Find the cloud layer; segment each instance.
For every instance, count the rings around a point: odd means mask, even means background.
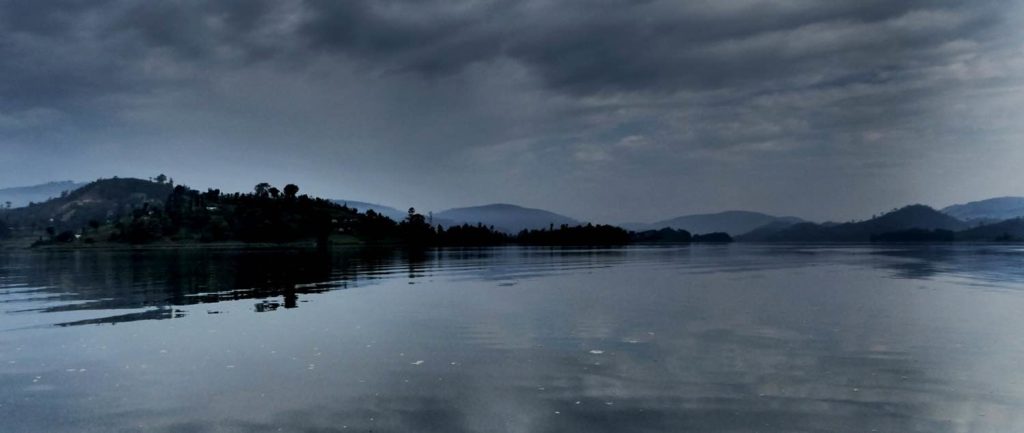
[[[150,2],[121,0],[32,2],[0,1],[0,175],[0,184],[21,184],[54,179],[169,172],[188,183],[241,189],[259,181],[297,181],[311,193],[431,208],[507,200],[606,221],[657,219],[688,212],[746,208],[818,218],[858,218],[911,200],[941,205],[989,195],[1022,193],[1018,166],[1024,162],[1021,85],[1024,78],[1024,26],[1019,5],[1009,1],[812,1],[808,0],[664,1],[653,0],[451,1],[447,0]]]

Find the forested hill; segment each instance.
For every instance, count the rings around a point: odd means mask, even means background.
[[[371,209],[364,212],[327,200],[299,194],[299,186],[292,184],[279,188],[266,183],[257,184],[251,193],[223,193],[215,188],[201,191],[180,185],[174,186],[162,175],[155,181],[132,179],[101,179],[65,196],[22,209],[3,210],[0,214],[0,238],[34,240],[36,245],[59,245],[70,246],[112,243],[143,244],[163,243],[170,244],[221,242],[226,241],[275,244],[302,242],[322,246],[359,243],[421,245],[493,245],[510,243],[554,245],[604,245],[630,242],[629,233],[617,227],[597,225],[569,226],[532,231],[511,235],[480,224],[443,227],[430,225],[425,217],[411,208],[401,221],[396,221]]]
[[[69,230],[73,231],[89,225],[98,225],[114,222],[130,214],[134,210],[148,204],[161,206],[173,189],[170,184],[130,178],[111,178],[92,182],[61,196],[39,203],[34,203],[28,206],[7,211],[2,215],[8,226],[19,228],[51,229],[58,232]]]
[[[339,244],[396,244],[430,246],[478,246],[514,243],[528,245],[614,245],[632,243],[730,242],[733,238],[724,232],[693,234],[688,230],[667,229],[632,232],[616,226],[549,222],[554,217],[533,210],[503,205],[482,208],[498,215],[519,214],[538,215],[546,223],[514,233],[486,223],[442,224],[411,209],[398,220],[369,209],[364,212],[332,201],[300,194],[299,186],[290,183],[280,188],[262,182],[247,193],[223,193],[216,189],[198,190],[174,184],[162,175],[153,180],[118,178],[97,180],[62,196],[21,208],[0,208],[0,239],[4,247],[29,244],[74,246],[113,243],[136,244],[175,244],[225,242],[279,244],[300,243],[324,246]],[[1024,241],[1024,221],[1019,218],[986,225],[970,224],[926,206],[913,204],[860,222],[813,224],[774,221],[737,238],[741,241],[758,242],[887,242]],[[475,212],[474,217],[497,221],[496,216]]]
[[[929,231],[940,230],[951,233],[968,228],[967,224],[962,221],[923,205],[910,205],[864,221],[839,224],[825,224],[803,223],[778,228],[766,227],[753,231],[738,238],[743,241],[770,242],[869,242],[873,240],[893,240],[901,238],[892,234],[908,231]],[[907,233],[916,239],[917,233]],[[943,234],[939,239],[946,239]]]

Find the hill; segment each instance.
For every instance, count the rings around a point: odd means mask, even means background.
[[[686,230],[692,233],[706,233],[723,232],[732,235],[740,235],[770,224],[785,226],[803,222],[801,218],[791,217],[779,217],[757,212],[745,211],[726,211],[717,213],[688,215],[665,220],[649,224],[645,227],[635,224],[629,224],[628,228],[633,230],[671,228],[679,230]]]
[[[516,243],[526,245],[619,245],[631,242],[629,233],[617,226],[561,224],[572,220],[549,212],[506,205],[487,206],[449,213],[464,218],[482,217],[484,222],[521,223],[529,216],[536,225],[541,218],[547,226],[536,230],[523,231],[513,236],[478,225],[452,225],[446,228],[433,224],[425,215],[410,213],[397,222],[370,209],[362,213],[328,200],[298,194],[299,186],[290,183],[280,189],[267,183],[258,183],[251,193],[221,193],[218,189],[196,190],[180,185],[135,179],[106,179],[93,182],[70,194],[25,208],[3,211],[0,238],[7,238],[5,246],[27,245],[66,248],[127,244],[190,245],[213,242],[324,248],[337,244],[403,245],[416,247],[433,246],[478,246]],[[514,221],[499,219],[515,217]],[[551,230],[550,224],[560,224]]]
[[[878,237],[883,234],[913,230],[934,230],[957,231],[966,229],[968,225],[962,221],[923,205],[910,205],[866,221],[827,225],[823,224],[803,223],[797,224],[777,230],[771,230],[768,226],[737,238],[742,241],[765,242],[869,242],[873,239],[888,239],[888,236]]]
[[[1024,197],[1000,197],[949,206],[941,210],[944,213],[951,216],[970,223],[991,223],[1020,217],[1024,217]]]
[[[385,216],[395,221],[400,221],[407,217],[407,211],[403,211],[389,206],[366,202],[338,199],[331,199],[333,203],[355,209],[359,212],[365,213],[368,210],[372,210],[377,213]]]
[[[58,232],[66,230],[77,230],[93,222],[101,223],[115,221],[148,204],[162,204],[174,188],[169,184],[129,178],[98,179],[67,194],[44,202],[10,210],[4,214],[10,226],[25,228],[42,228],[51,227]]]
[[[59,181],[42,184],[29,186],[6,188],[0,189],[0,206],[7,207],[8,201],[12,208],[27,206],[30,202],[35,203],[46,201],[52,198],[59,197],[64,194],[75,190],[86,184],[70,181]]]
[[[978,242],[997,241],[1024,241],[1024,218],[1015,218],[969,229],[956,233],[956,240],[961,241],[974,241]]]
[[[453,225],[467,224],[472,225],[481,224],[495,227],[495,229],[509,233],[517,233],[523,230],[531,230],[546,229],[552,226],[556,228],[565,225],[577,225],[581,223],[572,218],[545,210],[529,208],[508,204],[492,204],[482,206],[455,208],[433,214],[436,223],[440,221],[444,224]]]

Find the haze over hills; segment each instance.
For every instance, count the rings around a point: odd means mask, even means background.
[[[966,222],[975,223],[987,223],[996,222],[1019,217],[1024,217],[1024,197],[998,197],[989,199],[954,205],[943,208],[942,212]]]
[[[487,205],[449,209],[433,214],[434,222],[444,225],[476,224],[481,223],[486,226],[493,226],[497,229],[509,233],[516,233],[525,229],[545,229],[551,226],[558,227],[564,224],[569,225],[578,225],[580,221],[567,216],[544,210],[499,203]]]
[[[1019,241],[1024,240],[1024,218],[1014,218],[1006,220],[976,227],[959,232],[956,235],[957,240],[966,241],[976,241],[980,242],[989,241]]]
[[[32,205],[5,212],[4,217],[11,223],[36,223],[45,222],[57,231],[68,230],[78,230],[93,221],[102,222],[116,219],[148,204],[161,205],[173,189],[168,183],[160,183],[139,179],[115,178],[102,180],[87,184],[65,195]]]
[[[737,240],[747,241],[776,242],[868,242],[875,236],[914,229],[928,231],[941,230],[954,232],[969,228],[967,223],[923,205],[907,206],[865,221],[839,224],[826,224],[800,223],[776,230],[764,227],[743,235],[738,236]]]
[[[37,185],[17,187],[13,187],[0,189],[0,206],[6,207],[6,203],[10,202],[12,207],[22,207],[28,205],[31,201],[36,203],[45,201],[51,198],[58,197],[63,193],[73,191],[86,184],[78,183],[69,180],[44,183]]]
[[[910,205],[864,221],[844,223],[810,223],[795,217],[779,217],[757,212],[733,211],[682,216],[649,224],[622,224],[624,228],[638,232],[668,228],[699,234],[721,232],[728,233],[740,241],[765,242],[866,242],[963,240],[968,241],[1024,240],[1024,197],[1000,197],[947,207],[941,212],[924,205]],[[57,231],[80,229],[95,222],[108,223],[152,206],[161,206],[172,190],[172,184],[149,180],[114,178],[101,180],[80,187],[72,182],[56,182],[24,188],[8,188],[2,192],[33,191],[43,195],[48,191],[63,191],[65,187],[78,187],[70,193],[29,206],[7,210],[1,209],[0,217],[12,226],[32,226],[36,231],[51,228]],[[511,234],[524,230],[579,225],[579,220],[550,211],[507,204],[489,205],[455,208],[422,216],[431,227],[481,224]],[[371,210],[396,222],[404,221],[409,213],[393,207],[366,202],[347,200],[330,200],[363,211]]]
[[[724,232],[734,236],[746,233],[763,226],[770,225],[776,225],[782,227],[802,222],[802,219],[795,217],[779,217],[758,212],[733,210],[715,213],[687,215],[648,224],[642,223],[634,223],[626,224],[622,226],[632,230],[655,230],[667,227],[675,229],[687,230],[692,233],[701,233]]]
[[[368,210],[372,210],[377,213],[388,217],[396,221],[400,221],[407,217],[407,211],[402,211],[393,207],[389,206],[366,202],[338,199],[332,199],[331,201],[337,204],[357,209],[359,212],[364,213]]]

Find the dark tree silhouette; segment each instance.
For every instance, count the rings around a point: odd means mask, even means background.
[[[257,197],[264,198],[268,196],[271,185],[265,182],[261,182],[254,186],[254,192]]]
[[[299,190],[298,186],[294,184],[287,184],[284,188],[285,197],[291,199],[295,199]]]
[[[733,242],[733,238],[727,233],[721,232],[715,232],[711,233],[692,235],[692,242],[715,243],[729,243]]]

